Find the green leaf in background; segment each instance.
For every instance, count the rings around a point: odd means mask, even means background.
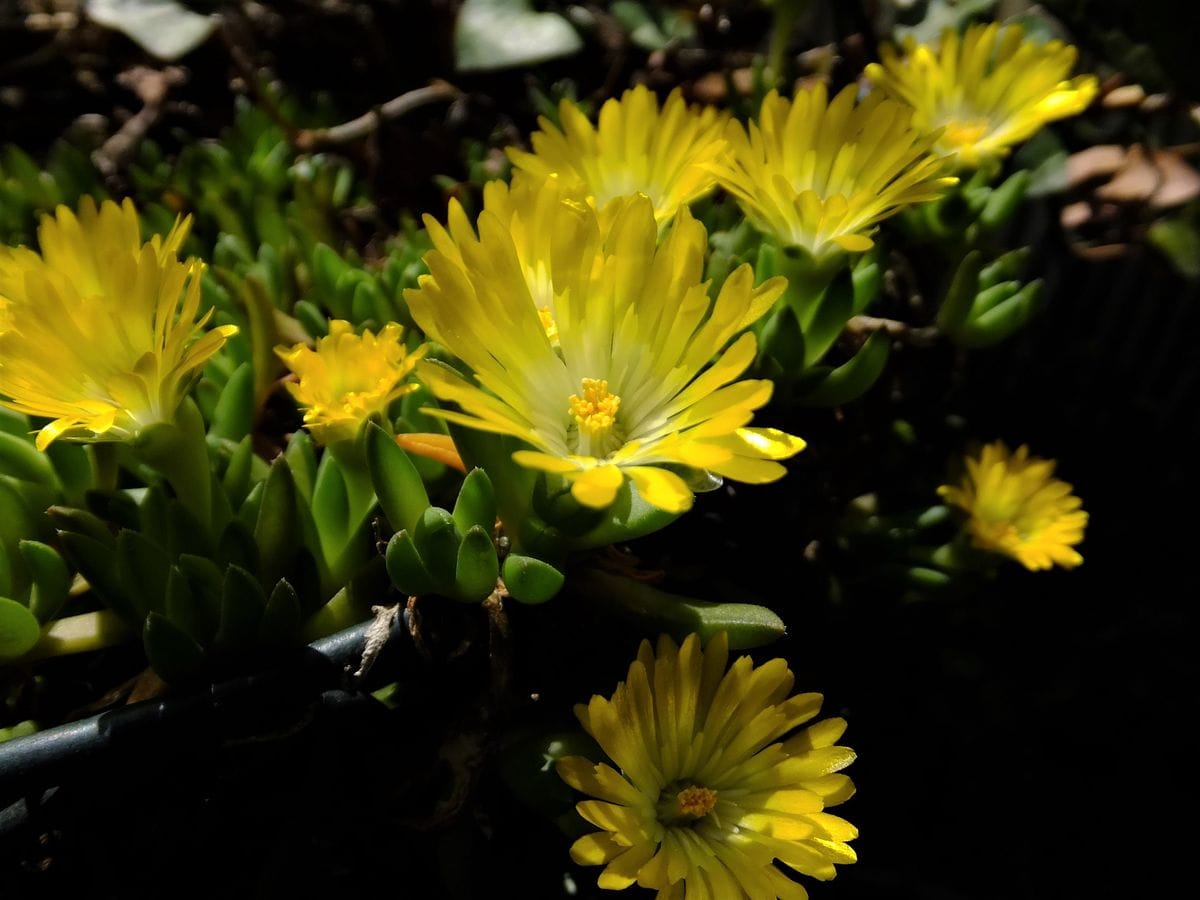
[[[582,48],[582,40],[572,26],[562,17],[554,13],[533,11],[529,0],[463,0],[455,29],[455,56],[457,71],[485,71],[531,65],[577,52]]]
[[[1200,279],[1200,232],[1194,222],[1182,217],[1173,217],[1160,220],[1150,227],[1147,236],[1149,243],[1160,251],[1180,274],[1189,279]]]
[[[37,643],[41,633],[40,624],[31,611],[19,602],[0,596],[0,660],[17,658],[23,655]]]
[[[883,330],[874,333],[849,361],[831,370],[809,391],[799,397],[799,404],[807,406],[835,406],[850,402],[863,394],[872,387],[882,373],[890,354],[891,337]]]
[[[143,642],[148,662],[157,674],[168,682],[180,680],[195,672],[203,663],[204,652],[200,645],[165,617],[156,612],[151,612],[147,617],[143,631]]]

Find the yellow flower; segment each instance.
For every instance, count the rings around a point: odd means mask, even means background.
[[[417,372],[440,399],[454,401],[463,411],[429,411],[454,423],[522,439],[532,447],[513,454],[520,465],[566,476],[579,503],[599,509],[611,504],[627,476],[649,504],[674,513],[688,509],[694,497],[683,479],[663,464],[686,465],[752,484],[774,481],[786,473],[778,461],[802,450],[803,441],[774,429],[745,427],[772,392],[771,381],[736,380],[753,361],[757,347],[752,333],[737,335],[766,312],[785,288],[781,278],[754,287],[752,269],[745,265],[730,275],[714,303],[701,280],[707,240],[704,228],[682,207],[661,247],[650,201],[640,194],[620,201],[604,229],[593,206],[574,198],[552,177],[532,190],[498,188],[478,221],[478,238],[458,204],[451,201],[448,232],[429,216],[425,217],[436,248],[425,257],[430,273],[404,295],[419,326],[473,369],[476,384],[449,366],[425,360]],[[524,223],[540,223],[532,233]]]
[[[0,248],[0,403],[24,413],[54,420],[41,429],[36,444],[43,449],[59,437],[80,440],[128,440],[149,424],[172,421],[197,372],[237,329],[230,325],[204,331],[211,309],[198,320],[203,264],[196,260],[178,261],[177,253],[190,228],[190,219],[179,220],[165,237],[156,235],[143,245],[137,211],[128,198],[120,205],[106,200],[98,209],[91,197],[84,197],[77,215],[62,205],[39,226],[40,254],[26,248]]]
[[[876,86],[915,109],[914,124],[925,133],[940,133],[935,149],[953,156],[960,167],[973,168],[988,160],[1005,156],[1011,147],[1028,139],[1048,122],[1078,114],[1090,104],[1098,91],[1097,79],[1092,75],[1068,78],[1077,56],[1075,48],[1054,39],[1041,45],[1025,38],[1023,29],[1017,25],[1002,27],[995,24],[970,26],[962,37],[952,30],[944,32],[939,49],[917,44],[911,37],[905,44],[903,58],[889,45],[881,50],[882,64],[869,64],[865,75]]]
[[[1011,557],[1032,571],[1048,569],[1055,563],[1071,569],[1083,562],[1083,557],[1072,547],[1081,542],[1089,514],[1081,509],[1082,501],[1072,494],[1072,485],[1051,477],[1056,462],[1029,456],[1028,447],[1023,445],[1013,454],[1002,441],[983,446],[978,456],[965,458],[966,471],[959,486],[944,485],[938,488],[939,496],[968,513],[967,528],[977,546]]]
[[[555,174],[565,180],[577,180],[598,209],[603,209],[614,199],[641,192],[650,198],[659,224],[669,221],[680,207],[708,193],[716,184],[708,166],[726,150],[722,132],[727,116],[710,107],[690,110],[678,89],[672,92],[660,111],[657,97],[643,85],[624,92],[620,100],[610,99],[602,106],[596,128],[570,100],[560,102],[561,131],[545,118],[538,119],[542,130],[532,135],[533,154],[511,146],[507,151],[513,165],[539,179]]]
[[[847,726],[843,719],[827,719],[787,736],[819,713],[821,694],[790,695],[794,678],[783,659],[774,659],[756,668],[749,657],[740,657],[726,673],[728,646],[724,633],[712,639],[705,650],[694,633],[678,648],[668,637],[659,638],[657,655],[646,641],[610,700],[599,696],[576,708],[577,717],[617,767],[569,756],[556,764],[561,777],[574,788],[593,797],[576,805],[581,817],[601,829],[574,842],[570,856],[581,865],[605,865],[598,881],[600,888],[618,890],[634,884],[658,890],[659,900],[773,900],[804,900],[808,893],[772,862],[823,881],[835,877],[835,863],[853,863],[857,856],[846,842],[858,836],[853,824],[824,811],[853,795],[853,782],[839,772],[855,759],[853,750],[835,745]]]
[[[946,176],[946,162],[928,152],[934,139],[913,129],[911,109],[875,94],[855,104],[855,86],[848,86],[830,101],[823,83],[809,89],[799,89],[790,101],[773,91],[764,98],[757,122],[750,122],[748,131],[732,120],[725,131],[732,150],[726,162],[714,166],[722,186],[735,197],[754,226],[783,244],[802,247],[815,257],[839,250],[861,253],[873,245],[868,234],[877,223],[909,205],[938,198],[956,179]]]
[[[287,383],[288,389],[298,404],[304,408],[304,424],[318,443],[325,445],[354,438],[363,422],[375,413],[383,413],[394,400],[417,389],[417,384],[405,382],[427,349],[424,344],[409,354],[402,340],[403,328],[390,322],[376,336],[368,329],[360,336],[355,334],[351,323],[341,320],[331,320],[328,335],[317,340],[315,350],[302,343],[291,348],[277,347],[276,352],[299,381]]]

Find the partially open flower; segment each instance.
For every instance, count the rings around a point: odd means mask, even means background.
[[[507,153],[516,167],[539,179],[555,174],[564,181],[577,181],[598,209],[604,209],[612,200],[640,192],[650,197],[659,224],[669,221],[678,209],[712,190],[717,180],[707,166],[724,152],[723,127],[728,116],[711,107],[689,108],[678,89],[669,96],[660,111],[657,97],[646,87],[640,85],[624,93],[619,101],[611,98],[601,108],[597,127],[569,100],[562,100],[559,109],[562,131],[544,118],[538,120],[542,130],[532,134],[533,153],[509,147]]]
[[[376,336],[369,330],[358,336],[349,321],[331,320],[328,335],[317,340],[315,350],[304,344],[276,348],[276,352],[298,380],[287,384],[288,390],[304,412],[304,424],[315,440],[324,445],[354,438],[360,427],[372,414],[385,412],[393,401],[418,388],[408,378],[426,350],[425,344],[409,354],[402,340],[403,328],[390,322]]]
[[[783,245],[802,247],[815,257],[840,250],[860,253],[874,245],[869,235],[877,223],[909,205],[939,198],[956,179],[947,176],[947,162],[929,152],[934,139],[913,128],[910,108],[876,94],[856,104],[854,86],[847,87],[830,101],[823,83],[809,89],[799,89],[790,101],[773,90],[764,98],[758,119],[745,127],[732,120],[725,131],[732,151],[728,159],[713,166],[722,186],[736,198],[750,222]]]
[[[1012,558],[1031,570],[1049,569],[1055,564],[1071,569],[1084,561],[1074,546],[1082,541],[1088,515],[1081,507],[1082,501],[1072,494],[1072,485],[1052,477],[1056,462],[1029,456],[1028,447],[1023,445],[1013,454],[1002,441],[984,446],[977,456],[968,456],[965,460],[966,470],[960,484],[939,486],[938,492],[947,502],[964,510],[968,514],[967,528],[977,546]]]
[[[881,61],[866,68],[866,77],[886,93],[914,108],[914,124],[925,133],[937,134],[936,151],[953,156],[958,167],[975,168],[984,161],[1005,156],[1011,147],[1028,139],[1049,122],[1081,113],[1097,95],[1098,83],[1094,76],[1069,77],[1077,56],[1075,48],[1056,40],[1040,43],[1027,39],[1020,25],[1001,26],[995,23],[971,25],[961,38],[956,31],[946,30],[938,47],[917,44],[911,37],[903,44],[903,57],[891,46],[881,48]]]
[[[854,751],[836,744],[847,727],[843,719],[827,719],[795,731],[818,714],[823,698],[818,694],[791,695],[793,676],[784,660],[776,658],[756,668],[749,657],[740,657],[727,672],[728,644],[723,633],[702,649],[694,633],[679,648],[669,637],[660,638],[656,653],[646,641],[610,700],[599,696],[576,708],[577,717],[616,767],[577,756],[560,759],[557,772],[568,784],[593,798],[577,804],[578,814],[600,830],[577,840],[570,851],[578,864],[605,866],[597,882],[602,889],[619,890],[635,884],[657,890],[659,899],[719,898],[723,900],[805,900],[806,890],[773,864],[774,859],[793,871],[823,880],[835,877],[835,864],[855,863],[856,855],[847,842],[858,836],[854,825],[825,811],[853,795],[853,782],[839,772],[855,759]]]
[[[130,440],[148,425],[172,420],[199,370],[237,329],[230,324],[205,331],[211,309],[198,319],[203,264],[196,260],[179,261],[176,254],[189,229],[190,219],[179,220],[169,233],[142,244],[138,215],[132,201],[106,201],[98,208],[90,197],[83,198],[77,215],[63,205],[39,227],[40,254],[25,248],[0,248],[0,403],[26,414],[53,419],[38,433],[37,446],[43,449],[59,437],[76,440]]]
[[[781,278],[756,287],[748,264],[729,276],[714,303],[701,279],[707,242],[705,229],[682,207],[661,247],[650,200],[640,195],[622,200],[605,227],[592,205],[574,198],[551,177],[535,189],[496,193],[506,204],[480,214],[477,237],[457,203],[451,203],[449,232],[425,217],[436,247],[425,257],[431,273],[405,294],[413,317],[427,334],[472,367],[475,382],[445,364],[425,360],[418,373],[440,399],[456,402],[461,411],[431,409],[430,413],[472,428],[517,437],[531,446],[514,454],[517,463],[566,477],[578,502],[597,509],[610,505],[627,476],[649,504],[674,513],[689,509],[694,496],[684,479],[666,466],[694,467],[748,483],[772,482],[786,473],[779,461],[800,451],[804,442],[774,429],[747,427],[754,412],[771,397],[771,381],[737,380],[755,358],[755,336],[742,332],[768,310],[785,287]]]

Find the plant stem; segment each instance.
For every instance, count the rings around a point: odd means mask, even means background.
[[[783,79],[787,52],[796,23],[807,4],[807,0],[775,0],[773,21],[767,59],[767,77],[769,81],[776,84]]]

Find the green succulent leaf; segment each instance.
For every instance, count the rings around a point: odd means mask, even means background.
[[[495,589],[499,573],[499,564],[495,546],[491,537],[491,530],[475,525],[470,528],[459,545],[454,575],[455,591],[458,599],[468,602],[481,602]]]
[[[409,533],[402,529],[391,537],[386,548],[385,559],[388,574],[394,586],[404,594],[408,596],[422,595],[433,591],[435,587],[433,579],[424,564]]]
[[[451,514],[442,508],[429,507],[421,516],[413,533],[413,538],[416,549],[439,589],[452,585],[454,581],[459,547],[462,537]]]
[[[238,441],[249,435],[254,426],[256,410],[255,403],[255,374],[250,362],[243,362],[231,375],[222,390],[214,411],[209,434],[217,437]]]
[[[164,681],[171,682],[181,681],[195,674],[204,664],[204,652],[202,647],[184,631],[158,612],[151,612],[146,619],[143,631],[143,643],[147,659],[153,669]]]
[[[297,516],[297,492],[290,468],[285,458],[279,458],[273,463],[265,484],[262,500],[254,530],[254,541],[259,551],[259,572],[264,584],[273,584],[284,576],[298,549],[296,524]]]
[[[49,457],[38,449],[27,439],[0,431],[0,474],[8,475],[23,481],[38,483],[57,490],[60,486],[59,480]]]
[[[697,633],[705,642],[721,631],[728,633],[730,649],[746,649],[765,645],[783,636],[786,630],[785,624],[773,611],[761,606],[742,603],[721,603],[698,600],[661,591],[647,584],[598,570],[590,570],[578,582],[581,589],[596,602],[613,611],[637,622],[640,629],[666,631],[681,640],[691,633]]]
[[[955,335],[962,329],[971,313],[979,287],[979,280],[983,258],[981,251],[972,250],[964,257],[957,270],[938,313],[937,324],[946,334]]]
[[[496,505],[495,494],[490,480],[483,468],[476,468],[467,474],[460,489],[453,513],[453,517],[460,530],[465,533],[475,526],[480,526],[490,534],[496,523]]]
[[[873,386],[883,372],[890,354],[891,340],[885,331],[876,331],[850,360],[838,367],[830,370],[821,380],[799,398],[800,404],[808,406],[835,406],[847,403],[861,396]]]
[[[55,617],[68,598],[72,577],[70,569],[58,552],[51,547],[38,541],[24,540],[19,543],[19,549],[31,577],[31,586],[29,598],[29,609],[43,625]]]
[[[429,499],[422,480],[404,450],[397,445],[393,437],[375,423],[370,423],[368,427],[367,444],[367,457],[370,474],[381,508],[393,528],[407,530],[415,535],[418,522],[429,508]]]
[[[230,565],[226,571],[222,593],[220,623],[214,642],[214,647],[225,653],[238,653],[250,648],[255,644],[267,599],[258,579],[247,570],[239,566]]]
[[[268,600],[261,620],[260,633],[265,643],[278,645],[292,643],[298,634],[303,620],[299,596],[296,591],[286,579],[280,579],[276,584]]]
[[[0,597],[0,660],[11,660],[21,657],[36,645],[41,636],[41,625],[31,610],[15,600],[5,597]]]
[[[502,571],[502,576],[509,594],[517,601],[528,604],[540,604],[553,598],[560,590],[564,582],[564,574],[553,566],[536,558],[510,553],[505,559]]]

